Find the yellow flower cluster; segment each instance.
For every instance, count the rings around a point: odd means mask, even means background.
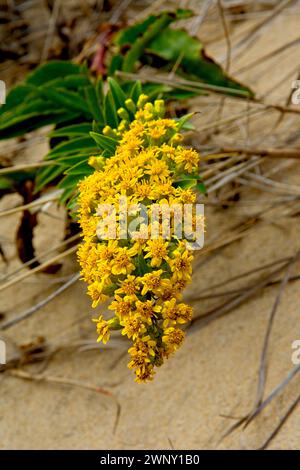
[[[107,320],[101,315],[95,320],[100,341],[105,344],[110,339],[110,331],[118,329],[134,343],[128,350],[130,357],[129,368],[134,369],[137,383],[152,380],[155,366],[161,366],[163,361],[179,348],[184,339],[184,332],[180,327],[192,319],[192,307],[181,302],[182,291],[191,279],[193,255],[187,248],[186,240],[179,240],[173,235],[167,240],[160,235],[156,238],[149,238],[148,227],[144,226],[143,236],[127,238],[119,238],[119,226],[116,239],[99,239],[97,228],[103,214],[99,215],[98,208],[100,204],[111,204],[118,207],[120,196],[125,196],[131,205],[141,203],[149,209],[153,203],[195,203],[196,195],[192,190],[174,186],[174,183],[182,173],[194,173],[198,170],[199,156],[195,150],[184,148],[180,144],[182,138],[178,131],[177,121],[163,118],[164,104],[162,100],[157,100],[154,104],[147,102],[146,95],[141,95],[136,110],[132,101],[127,99],[127,111],[123,107],[119,112],[119,116],[134,111],[134,120],[130,123],[124,119],[116,130],[106,128],[104,133],[119,140],[115,153],[111,158],[92,157],[90,162],[97,170],[79,183],[79,219],[83,234],[83,241],[78,251],[78,255],[83,279],[88,283],[88,293],[91,297],[93,308],[111,297],[109,308],[113,313],[113,317]]]

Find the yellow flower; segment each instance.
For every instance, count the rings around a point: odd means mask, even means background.
[[[133,351],[134,347],[132,347],[131,349],[130,347],[132,357],[129,363],[128,364],[128,368],[131,369],[139,369],[137,370],[145,369],[148,363],[150,363],[150,358],[145,355],[140,351],[136,351],[134,354]]]
[[[153,380],[154,370],[154,369],[153,365],[149,364],[147,364],[140,368],[137,368],[135,372],[136,376],[135,381],[138,383],[144,383]]]
[[[102,281],[94,281],[93,283],[88,286],[88,293],[91,297],[93,301],[92,303],[92,307],[94,308],[98,306],[98,304],[104,302],[108,297],[109,296],[103,294],[102,292],[104,287],[104,282]]]
[[[185,335],[185,334],[181,329],[172,327],[168,327],[164,332],[164,334],[162,337],[162,341],[165,346],[167,355],[171,354],[177,350],[181,345],[184,339]]]
[[[126,316],[131,312],[131,302],[125,300],[121,297],[119,295],[115,295],[115,299],[108,308],[115,311],[116,315],[121,319]]]
[[[97,252],[99,256],[100,259],[105,261],[109,261],[114,257],[118,250],[118,244],[117,240],[109,240],[107,244],[98,244],[97,248]]]
[[[174,298],[178,299],[182,297],[181,289],[178,289],[175,284],[169,279],[165,279],[164,282],[164,287],[159,294],[157,294],[159,298],[163,301],[172,300],[170,299]]]
[[[191,149],[185,149],[181,147],[178,147],[175,156],[175,161],[178,165],[182,165],[184,170],[189,171],[187,172],[191,173],[196,170],[197,170],[199,162],[199,155],[195,150]]]
[[[121,294],[125,295],[124,300],[126,301],[133,302],[137,299],[136,295],[140,288],[138,284],[138,278],[132,275],[128,275],[126,279],[124,279],[121,283],[121,287],[114,292],[117,294]]]
[[[163,291],[164,287],[168,285],[168,283],[167,279],[162,279],[161,276],[163,272],[162,268],[159,270],[153,271],[150,273],[145,274],[141,279],[140,277],[140,281],[143,285],[143,287],[141,293],[143,295],[147,294],[148,290],[156,294],[160,294]]]
[[[167,261],[169,259],[168,254],[168,242],[164,241],[161,237],[157,239],[147,241],[147,247],[143,250],[147,252],[149,252],[145,255],[145,259],[149,258],[152,259],[150,263],[152,267],[159,267],[164,259],[165,260]]]
[[[161,307],[157,305],[155,305],[152,301],[148,300],[147,300],[143,302],[138,300],[136,303],[136,310],[137,314],[141,317],[142,320],[150,325],[151,324],[153,319],[157,317],[157,316],[161,311]]]
[[[155,197],[153,194],[153,190],[152,185],[149,184],[149,182],[143,181],[141,182],[139,182],[135,187],[135,194],[138,198],[142,200],[147,198],[150,199],[154,199]]]
[[[152,339],[149,335],[147,335],[140,338],[134,343],[133,347],[128,350],[129,354],[132,356],[134,356],[138,354],[142,354],[146,357],[153,356],[155,356],[155,353],[156,341]]]
[[[135,315],[131,314],[120,321],[120,325],[124,327],[122,330],[122,335],[127,335],[128,339],[132,338],[132,340],[136,340],[139,336],[145,333],[146,329],[145,325],[142,323],[141,319],[137,318]]]
[[[150,128],[149,134],[152,139],[155,139],[153,140],[159,139],[165,135],[166,131],[163,127],[156,126],[151,129]]]
[[[153,189],[153,195],[156,199],[160,200],[159,199],[173,195],[174,195],[176,190],[175,189],[172,185],[170,181],[165,181],[167,182],[161,182],[156,184]]]
[[[104,320],[102,315],[100,315],[98,319],[93,319],[92,321],[96,323],[97,330],[98,336],[99,334],[97,341],[98,342],[102,341],[104,345],[105,344],[106,344],[110,338],[109,324],[108,321]]]
[[[178,199],[178,201],[184,204],[190,204],[195,203],[196,199],[196,195],[191,189],[187,189],[177,188],[176,192],[176,196]]]
[[[146,166],[145,174],[147,174],[151,177],[151,181],[153,182],[166,181],[167,179],[170,175],[170,171],[165,161],[156,159],[157,160],[153,160],[153,162]]]
[[[186,250],[182,253],[178,251],[174,251],[173,254],[174,258],[170,259],[170,266],[171,270],[173,273],[174,280],[182,279],[189,280],[190,280],[192,271],[192,265],[193,255],[192,255],[187,251],[189,250]]]
[[[117,253],[113,260],[112,261],[112,268],[111,270],[112,274],[116,275],[125,274],[131,273],[135,268],[135,266],[131,259],[132,254],[129,249],[125,247],[123,248],[119,248]]]
[[[192,313],[193,311],[191,307],[183,303],[177,304],[176,297],[168,301],[165,301],[164,306],[162,311],[162,315],[164,319],[163,323],[163,327],[165,328],[170,325],[178,323],[183,324],[189,322],[192,318]]]

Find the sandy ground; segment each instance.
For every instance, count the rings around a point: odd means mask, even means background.
[[[48,376],[57,377],[107,389],[114,395],[108,396],[90,389],[72,385],[27,381],[4,374],[0,374],[0,445],[2,449],[160,449],[164,448],[187,449],[257,449],[274,429],[297,394],[300,378],[296,377],[279,397],[242,433],[240,429],[221,441],[222,435],[237,419],[250,411],[255,401],[260,356],[269,315],[278,291],[278,286],[272,286],[231,312],[201,328],[192,329],[182,349],[158,371],[153,383],[137,386],[127,368],[126,343],[115,341],[112,348],[101,351],[99,347],[88,351],[63,350],[54,356],[43,371]],[[294,255],[299,247],[300,217],[282,217],[282,207],[268,213],[258,225],[247,232],[244,237],[210,256],[204,250],[197,255],[193,283],[186,292],[186,299],[192,299],[198,291],[248,270],[286,256]],[[10,354],[14,354],[13,344],[27,343],[42,335],[51,344],[68,344],[75,340],[95,337],[90,320],[93,314],[83,283],[78,283],[30,318],[5,332],[5,337],[10,347]],[[291,360],[291,342],[300,338],[300,312],[299,283],[293,282],[286,286],[273,328],[268,355],[268,371],[265,396],[280,382],[293,367]],[[297,63],[299,48],[295,47],[266,63],[253,68],[237,76],[263,95],[275,87],[268,99],[272,102],[284,102],[289,93],[293,75],[276,86]],[[206,207],[207,230],[205,247],[226,232],[227,228],[257,212],[277,196],[250,188],[242,190],[242,200],[227,210]],[[53,280],[77,271],[76,260],[69,258],[56,276],[39,275],[29,278],[1,294],[1,311],[11,318],[42,298],[53,289]],[[279,114],[271,111],[251,121],[249,127],[243,122],[236,123],[232,129],[217,138],[231,142],[245,142],[245,135],[251,142],[269,145],[296,132],[299,126],[299,116],[287,115],[275,136],[272,131]],[[273,22],[247,51],[234,61],[233,71],[297,37],[299,29],[299,9],[293,15],[287,14]],[[36,233],[37,253],[57,244],[63,237],[63,211],[52,207],[50,213],[61,219],[54,219],[45,214],[40,215],[40,223]],[[300,409],[297,407],[268,448],[295,449],[300,447]],[[18,265],[13,244],[18,214],[1,221],[1,239],[11,269]],[[274,179],[300,186],[299,163],[291,162],[291,167],[274,174]],[[198,317],[223,300],[217,298],[193,303]],[[34,158],[31,150],[17,156],[16,162],[37,158],[45,149],[43,143],[34,146]],[[197,124],[201,127],[208,122],[213,113],[208,103]],[[243,108],[245,104],[225,103],[224,116]],[[224,55],[224,42],[211,45],[210,51],[217,57]],[[19,201],[10,196],[1,201],[1,210],[12,207]],[[248,278],[217,290],[235,289],[249,284]],[[41,373],[41,363],[25,368],[30,373]],[[196,108],[206,103],[200,100],[192,104]],[[293,274],[299,273],[299,263],[293,267]],[[273,168],[279,162],[271,161],[268,168]],[[242,25],[235,34],[242,34]]]

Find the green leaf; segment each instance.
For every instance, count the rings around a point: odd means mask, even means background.
[[[47,82],[45,86],[57,89],[63,89],[78,90],[78,87],[79,88],[91,85],[91,81],[87,75],[72,75],[62,78],[56,78],[53,80]]]
[[[71,175],[66,175],[60,183],[59,182],[58,188],[63,189],[72,188],[75,190],[79,181],[83,178],[82,174],[69,174]]]
[[[181,129],[194,129],[194,126],[190,124],[188,127],[189,121],[193,116],[196,113],[190,113],[188,114],[183,116],[179,119],[177,121],[177,128],[180,132]]]
[[[125,94],[118,83],[113,78],[109,77],[108,76],[108,81],[111,92],[115,105],[117,109],[124,107],[126,96]]]
[[[47,154],[47,159],[57,158],[61,155],[64,155],[68,153],[78,152],[83,154],[92,153],[93,151],[97,152],[97,148],[95,145],[93,140],[88,136],[86,137],[80,137],[67,141],[62,142]]]
[[[52,181],[62,174],[65,168],[59,165],[54,165],[54,164],[50,166],[49,166],[38,171],[38,173],[36,178],[35,191],[33,192],[37,193]]]
[[[117,128],[119,123],[118,114],[117,116],[117,111],[114,100],[112,94],[110,89],[106,94],[104,102],[104,107],[105,123],[113,128]]]
[[[191,80],[197,81],[198,80],[213,85],[226,88],[228,93],[230,93],[230,88],[234,90],[232,93],[239,91],[240,96],[249,97],[253,97],[253,92],[248,88],[226,75],[221,66],[214,62],[211,58],[207,56],[204,50],[203,45],[198,38],[190,36],[187,31],[180,29],[172,29],[167,27],[148,44],[146,53],[160,57],[166,61],[168,69],[171,70],[175,64],[179,62],[177,73]]]
[[[71,187],[65,189],[59,200],[60,202],[60,203],[64,204],[74,196],[74,192],[76,191],[76,185],[75,187],[71,186]],[[67,208],[69,206],[68,204]]]
[[[173,21],[169,14],[165,13],[160,16],[156,18],[154,22],[151,22],[145,32],[142,36],[137,38],[132,46],[126,54],[125,54],[122,66],[122,70],[125,72],[132,72],[137,62],[143,53],[146,47],[159,33],[165,29],[167,25]]]
[[[85,100],[79,96],[79,94],[75,92],[66,90],[59,90],[53,89],[47,86],[42,86],[37,89],[37,93],[41,95],[45,99],[54,102],[58,104],[62,107],[68,110],[72,110],[79,111],[83,112],[86,116],[92,117],[89,107]]]
[[[174,183],[175,187],[180,187],[184,189],[194,188],[197,184],[197,179],[187,178],[189,179],[184,179],[177,181]]]
[[[95,140],[100,149],[105,150],[103,151],[107,150],[111,155],[115,153],[116,148],[118,144],[118,141],[110,137],[100,134],[94,132],[90,132],[90,136]]]
[[[57,129],[49,133],[49,137],[67,137],[82,136],[86,136],[92,129],[92,125],[88,123],[79,123],[81,124],[76,124]]]
[[[1,116],[0,123],[0,139],[6,139],[22,135],[50,124],[57,124],[69,121],[78,117],[78,113],[65,113],[61,110],[57,110],[57,112],[46,112],[42,113],[34,112],[24,115],[17,116],[9,122],[5,122],[2,118],[4,116]]]
[[[89,165],[88,165],[87,161],[81,162],[83,161],[81,161],[69,168],[65,171],[65,174],[69,175],[80,175],[83,177],[92,174],[95,170]]]
[[[134,84],[133,85],[130,93],[130,97],[136,104],[137,102],[139,97],[142,93],[142,86],[140,81],[136,81],[132,83]]]
[[[121,54],[117,54],[113,56],[112,56],[108,69],[108,75],[114,75],[116,71],[121,70],[122,68],[123,61],[123,57]]]
[[[6,98],[6,102],[4,105],[0,106],[0,116],[10,110],[11,110],[19,105],[24,103],[24,102],[27,98],[33,92],[33,88],[31,85],[21,84],[12,88],[8,94]]]
[[[227,75],[219,65],[206,55],[202,42],[197,37],[193,37],[186,31],[182,29],[171,29],[170,24],[179,19],[191,16],[192,12],[188,10],[178,10],[174,12],[163,12],[158,15],[151,15],[144,20],[118,33],[115,39],[115,43],[118,47],[117,55],[123,54],[123,60],[120,66],[123,71],[132,72],[139,62],[150,65],[155,68],[163,68],[169,71],[173,70],[176,64],[176,73],[195,83],[194,91],[192,85],[190,90],[179,87],[169,95],[181,99],[203,93],[203,89],[196,84],[200,81],[219,88],[214,91],[250,98],[254,96],[250,88],[245,86]],[[164,89],[162,93],[168,93],[168,89]]]
[[[73,155],[69,155],[65,156],[55,159],[55,162],[60,165],[62,165],[68,168],[78,163],[79,162],[88,161],[90,154],[81,154],[76,153]]]
[[[172,21],[179,19],[183,19],[191,17],[193,14],[191,10],[185,9],[178,9],[174,12],[163,12],[158,15],[149,15],[146,19],[141,22],[136,23],[130,27],[120,30],[115,37],[114,42],[117,45],[121,47],[127,45],[133,44],[140,36],[144,34],[147,29],[159,18],[164,15],[168,15]]]
[[[13,189],[14,187],[14,182],[12,178],[4,177],[6,176],[1,176],[0,179],[0,190]]]
[[[39,86],[57,78],[65,77],[69,75],[80,74],[81,72],[81,67],[78,65],[71,62],[65,61],[51,61],[40,66],[35,69],[27,78],[26,83],[36,85],[34,86]]]
[[[142,254],[138,254],[135,261],[136,269],[135,271],[137,276],[145,276],[143,275],[150,271],[149,265],[147,263],[144,256]]]
[[[96,83],[96,90],[97,98],[99,106],[102,105],[103,105],[104,99],[104,93],[103,86],[104,88],[103,81],[99,76]]]
[[[104,117],[99,105],[96,89],[95,90],[94,86],[90,85],[90,86],[84,88],[85,95],[89,110],[95,120],[98,121],[102,122],[104,125]]]
[[[121,29],[115,37],[113,42],[120,47],[127,45],[133,44],[149,27],[152,24],[157,20],[157,16],[153,15],[149,15],[144,21],[135,24],[127,28]]]
[[[159,96],[161,96],[160,97],[164,95],[169,96],[169,94],[172,89],[171,87],[166,85],[153,83],[147,83],[143,85],[143,92],[147,95],[149,96],[150,100],[153,100]]]
[[[204,194],[207,194],[207,190],[205,184],[201,182],[202,183],[199,183],[197,184],[195,189],[196,189],[200,192]]]

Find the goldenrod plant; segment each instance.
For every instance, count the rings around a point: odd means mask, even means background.
[[[155,366],[160,366],[181,344],[185,335],[180,327],[192,319],[192,307],[180,301],[184,287],[191,281],[193,255],[186,245],[186,240],[179,240],[174,233],[175,225],[182,220],[174,220],[169,238],[164,239],[159,222],[156,238],[151,238],[148,224],[140,221],[140,230],[132,234],[132,238],[128,238],[128,231],[122,236],[120,223],[112,239],[107,238],[104,227],[99,231],[103,213],[99,213],[99,207],[108,208],[111,204],[116,210],[110,215],[115,216],[122,196],[136,209],[130,214],[133,220],[140,203],[146,208],[148,221],[151,215],[150,211],[154,204],[180,207],[184,204],[193,204],[196,200],[196,194],[190,187],[199,188],[198,181],[199,154],[194,150],[180,146],[182,136],[179,131],[184,122],[164,118],[164,101],[155,99],[154,104],[145,101],[149,98],[141,93],[136,104],[129,98],[118,112],[123,118],[116,130],[106,126],[103,131],[113,152],[113,156],[91,156],[89,162],[95,169],[93,174],[83,179],[79,185],[79,222],[82,230],[83,240],[78,252],[83,278],[88,284],[88,293],[92,299],[92,306],[96,308],[102,302],[111,297],[109,308],[114,313],[107,321],[102,314],[95,320],[100,341],[105,344],[110,339],[110,331],[118,329],[134,343],[129,350],[131,358],[128,367],[135,370],[136,382],[142,382],[152,379]],[[183,181],[188,182],[189,188],[176,185]],[[96,141],[101,135],[92,134]],[[133,120],[129,122],[131,113]]]

